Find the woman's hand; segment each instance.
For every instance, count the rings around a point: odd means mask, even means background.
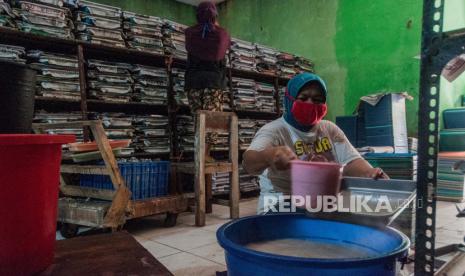
[[[277,147],[274,147],[271,155],[270,166],[278,170],[288,170],[290,167],[290,163],[292,160],[296,160],[297,158],[296,154],[289,147],[285,146],[281,146]]]

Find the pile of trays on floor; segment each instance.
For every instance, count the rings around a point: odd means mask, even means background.
[[[75,22],[76,38],[85,41],[95,44],[117,47],[126,47],[123,37],[122,22],[121,18],[122,12],[120,8],[96,3],[88,1],[80,0],[78,6],[78,8],[74,15]]]
[[[438,164],[437,187],[437,193],[438,199],[448,201],[459,202],[463,202],[465,199],[465,152],[440,152],[438,155]]]
[[[416,154],[406,153],[368,153],[363,155],[364,159],[368,161],[373,167],[380,167],[391,179],[412,180],[416,181],[417,177],[417,167],[418,159]]]
[[[177,105],[182,106],[187,106],[189,105],[187,93],[184,88],[185,84],[185,70],[177,68],[173,68],[171,73],[172,77],[173,89],[174,95]]]
[[[82,116],[81,112],[50,112],[42,110],[38,110],[34,112],[33,123],[45,123],[49,124],[54,123],[62,123],[69,122],[78,121],[82,120]],[[76,142],[83,142],[83,128],[64,128],[62,129],[51,129],[47,130],[47,134],[55,134],[76,135]]]
[[[239,146],[240,150],[247,150],[247,149],[250,145],[254,137],[257,130],[257,125],[256,120],[250,119],[239,119],[238,121],[239,135]]]
[[[15,28],[16,28],[16,24],[15,24],[14,20],[16,16],[14,14],[10,5],[7,0],[0,0],[0,27]]]
[[[269,47],[257,44],[256,45],[256,65],[257,71],[263,73],[272,75],[276,74],[277,70],[277,56],[279,52],[276,50]]]
[[[16,46],[12,45],[0,44],[0,60],[24,64],[26,63],[26,52],[24,47]]]
[[[236,110],[256,110],[256,84],[254,80],[234,77],[232,79],[232,90],[234,101],[234,105]]]
[[[187,115],[177,116],[176,126],[177,134],[177,145],[180,152],[194,152],[195,134],[195,129],[193,116]]]
[[[256,99],[257,111],[272,113],[276,112],[276,108],[275,89],[274,85],[269,83],[257,82],[256,85]]]
[[[37,80],[36,93],[37,95],[49,98],[73,100],[81,100],[80,90],[78,64],[77,57],[72,55],[65,55],[53,53],[49,53],[38,50],[31,50],[27,52],[27,58],[32,68],[38,71]]]
[[[135,128],[135,140],[134,145],[138,151],[146,153],[155,154],[170,154],[170,146],[169,123],[167,116],[159,115],[151,115],[149,116],[135,116],[133,124]]]
[[[164,20],[164,23],[162,31],[163,35],[163,44],[164,50],[166,55],[171,55],[176,58],[183,59],[187,59],[187,52],[185,46],[185,36],[184,32],[187,26],[182,24],[167,20]]]
[[[59,0],[37,0],[35,1],[13,1],[11,13],[6,12],[7,6],[3,4],[3,9],[8,15],[9,23],[14,16],[15,20],[15,24],[18,29],[24,32],[35,34],[55,37],[67,39],[75,38],[72,32],[73,26],[71,18],[71,11],[67,8],[63,6],[63,1]]]
[[[132,68],[131,64],[110,62],[90,59],[92,60],[88,60],[88,68],[87,72],[88,82],[89,96],[96,99],[115,102],[127,102],[131,101],[133,89],[132,88],[133,79],[131,77],[130,71]]]
[[[228,63],[230,67],[235,69],[249,71],[256,71],[256,60],[255,45],[250,42],[245,41],[233,38],[231,44],[229,55],[229,61]]]
[[[280,52],[277,57],[278,61],[278,75],[282,77],[288,78],[292,78],[292,77],[299,72],[296,69],[296,57],[293,55],[288,53]]]
[[[130,156],[134,154],[136,150],[136,144],[134,143],[135,137],[135,128],[133,124],[134,120],[133,116],[122,113],[101,113],[99,114],[96,113],[88,115],[90,119],[97,119],[101,120],[105,130],[108,139],[115,140],[131,140],[129,146],[121,149],[118,149],[115,153],[116,156]]]
[[[130,12],[123,12],[123,24],[124,34],[127,46],[130,48],[162,55],[164,54],[162,38],[163,38],[162,30],[163,24],[163,20],[157,17],[151,16],[140,15]]]
[[[131,68],[132,73],[132,77],[134,80],[134,99],[139,102],[161,105],[167,105],[168,75],[165,68],[151,67],[139,65],[136,65]]]

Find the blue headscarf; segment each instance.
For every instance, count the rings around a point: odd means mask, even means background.
[[[318,75],[311,73],[302,73],[293,77],[288,83],[286,88],[289,94],[292,98],[296,99],[300,91],[303,86],[310,82],[318,82],[322,86],[324,95],[327,100],[327,88],[325,83]],[[285,111],[283,116],[286,122],[295,128],[301,131],[307,132],[311,130],[312,126],[305,126],[298,123],[292,115],[291,111],[294,101],[285,96],[283,98]]]

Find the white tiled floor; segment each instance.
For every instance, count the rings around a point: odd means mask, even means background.
[[[206,226],[201,228],[194,227],[194,215],[190,213],[183,213],[178,218],[178,224],[170,229],[162,227],[163,217],[152,217],[129,222],[126,228],[138,241],[175,275],[214,275],[218,271],[225,271],[226,267],[223,250],[216,241],[216,231],[220,226],[229,221],[229,208],[223,206],[213,205],[213,214],[207,214]],[[437,222],[436,245],[438,247],[453,243],[461,243],[465,234],[465,218],[455,218],[456,212],[454,203],[439,202],[437,208]],[[241,217],[256,214],[257,199],[240,202]]]
[[[229,216],[229,208],[224,206],[217,205],[213,205],[213,214],[207,214],[206,222],[206,226],[200,228],[195,226],[195,216],[191,213],[184,213],[179,215],[176,226],[171,228],[163,228],[163,217],[152,217],[131,221],[126,225],[125,229],[131,233],[140,243],[175,275],[215,275],[217,271],[226,271],[226,266],[224,254],[224,250],[218,245],[216,238],[216,231],[222,225],[230,221]],[[240,205],[240,213],[241,217],[256,214],[257,199],[242,201]]]

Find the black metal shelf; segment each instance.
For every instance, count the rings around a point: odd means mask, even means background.
[[[81,107],[80,104],[80,100],[63,99],[46,97],[40,96],[35,96],[35,107],[36,109],[40,109],[54,111],[61,111],[65,110],[80,111]]]

